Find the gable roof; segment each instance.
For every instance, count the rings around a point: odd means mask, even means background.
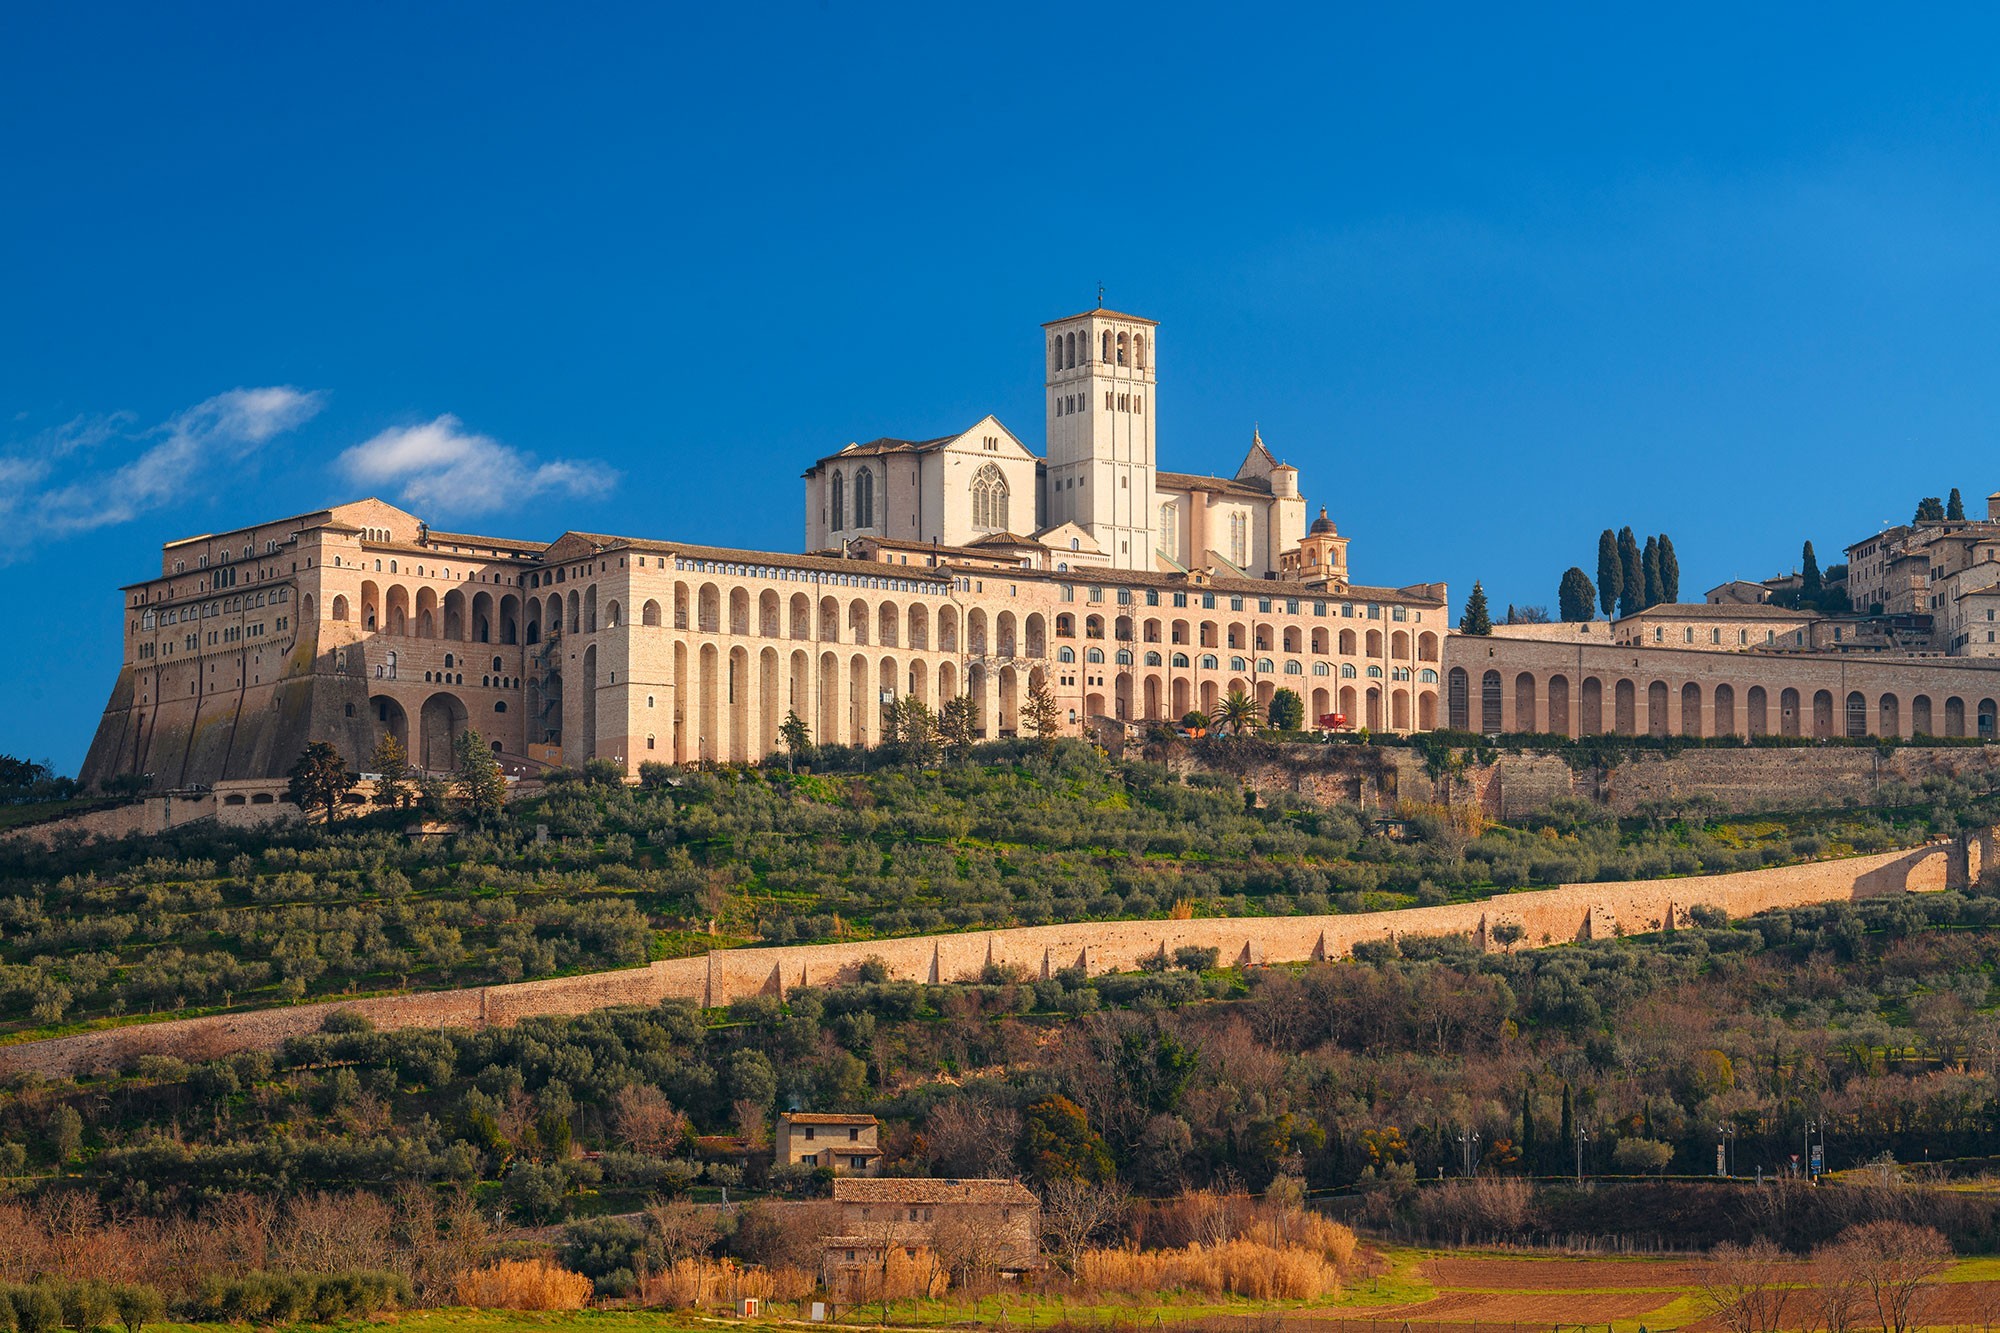
[[[998,1179],[957,1179],[837,1177],[833,1183],[833,1199],[841,1203],[957,1204],[1013,1204],[1033,1206],[1038,1203],[1035,1196],[1017,1181]]]

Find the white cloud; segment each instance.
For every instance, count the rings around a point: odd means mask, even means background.
[[[0,513],[8,522],[0,547],[17,547],[39,539],[69,535],[120,523],[176,499],[219,492],[240,477],[237,467],[273,439],[302,425],[322,409],[325,395],[288,386],[232,389],[187,409],[151,429],[134,432],[130,413],[78,418],[39,435],[23,449],[0,455]],[[138,453],[123,463],[106,466],[91,456],[119,443],[140,446]],[[81,473],[72,465],[68,479],[57,480],[65,462],[75,457],[85,465]]]
[[[481,512],[504,508],[549,491],[588,496],[605,490],[617,479],[614,471],[594,461],[536,461],[530,456],[483,434],[467,431],[457,417],[446,413],[423,425],[387,430],[341,454],[338,465],[346,477],[365,486],[393,489],[401,501],[437,512]]]

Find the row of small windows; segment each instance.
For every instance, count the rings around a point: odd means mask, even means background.
[[[678,571],[764,578],[829,586],[865,588],[887,591],[942,595],[948,590],[944,583],[922,583],[905,579],[771,567],[677,557],[674,568]]]
[[[151,631],[157,627],[218,615],[262,608],[268,604],[283,604],[289,600],[287,588],[281,588],[268,592],[262,592],[157,611],[147,611],[141,616],[140,629]]]
[[[1342,664],[1336,669],[1326,662],[1315,662],[1309,667],[1295,660],[1286,660],[1281,674],[1328,677],[1336,674],[1343,679],[1354,679],[1363,674],[1372,679],[1414,680],[1434,684],[1440,679],[1435,669],[1392,668],[1387,674],[1382,667],[1373,665],[1360,672],[1351,664]],[[1222,660],[1218,655],[1204,654],[1194,657],[1184,653],[1175,653],[1164,659],[1161,653],[1149,651],[1143,655],[1143,666],[1156,668],[1166,665],[1178,669],[1220,670]],[[1228,671],[1280,674],[1273,658],[1252,659],[1232,655],[1228,660]],[[1137,664],[1133,651],[1122,649],[1111,655],[1113,664],[1130,667]],[[1088,664],[1104,664],[1107,659],[1103,649],[1086,648],[1082,659]],[[1058,649],[1057,662],[1071,665],[1078,660],[1075,649],[1065,646]]]
[[[1101,361],[1106,364],[1129,365],[1142,370],[1146,367],[1146,334],[1106,330],[1101,334]],[[1091,361],[1088,332],[1073,331],[1055,336],[1051,341],[1051,369],[1057,371],[1077,368],[1079,354],[1086,365]]]
[[[1144,589],[1142,597],[1136,597],[1132,588],[1118,588],[1114,601],[1119,605],[1163,605],[1158,589]],[[1281,602],[1286,615],[1303,615],[1301,599],[1256,598],[1257,611],[1269,615]],[[1366,619],[1383,619],[1383,606],[1375,603],[1359,604],[1349,602],[1340,604],[1337,614],[1342,618],[1357,618],[1357,604]],[[1422,621],[1424,614],[1401,605],[1392,605],[1388,618],[1394,622]],[[1102,586],[1087,586],[1085,600],[1090,603],[1106,602],[1105,590]],[[1177,590],[1171,594],[1171,606],[1189,608],[1192,594]],[[1241,595],[1229,595],[1226,600],[1230,611],[1245,611],[1248,599]],[[1330,613],[1330,603],[1315,600],[1311,605],[1311,615],[1325,619]],[[1217,609],[1218,595],[1211,592],[1198,595],[1201,609]],[[1059,589],[1060,601],[1075,602],[1076,586],[1064,584]]]

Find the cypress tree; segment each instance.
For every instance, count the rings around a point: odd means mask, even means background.
[[[1945,518],[1950,521],[1962,521],[1966,518],[1961,494],[1958,488],[1954,487],[1950,490],[1945,511]]]
[[[1663,533],[1658,538],[1661,580],[1663,600],[1669,603],[1679,602],[1679,571],[1677,557],[1670,537]]]
[[[1803,605],[1810,606],[1815,604],[1823,591],[1823,579],[1812,544],[1809,540],[1804,543],[1802,555],[1800,598]]]
[[[1492,627],[1486,596],[1481,583],[1477,579],[1468,598],[1459,626],[1460,632],[1469,635],[1491,635]]]
[[[1655,537],[1649,536],[1645,542],[1642,555],[1642,573],[1644,580],[1644,606],[1649,607],[1657,605],[1662,601],[1660,568],[1657,541]]]
[[[1520,1153],[1525,1170],[1530,1175],[1536,1174],[1538,1151],[1534,1114],[1532,1077],[1522,1092],[1521,1133]]]
[[[1609,527],[1601,533],[1598,544],[1597,569],[1597,596],[1603,612],[1608,618],[1615,613],[1623,585],[1622,566],[1616,534]]]
[[[1593,619],[1598,590],[1594,588],[1587,574],[1579,567],[1571,567],[1562,577],[1558,598],[1561,620],[1566,623],[1588,622]]]
[[[1631,529],[1628,525],[1620,530],[1617,540],[1622,576],[1619,604],[1620,616],[1630,616],[1644,607],[1645,583],[1640,549]]]

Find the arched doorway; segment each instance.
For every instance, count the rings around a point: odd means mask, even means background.
[[[453,693],[436,693],[427,699],[420,710],[421,754],[419,761],[423,768],[436,772],[450,771],[455,765],[454,747],[458,737],[467,727],[468,715],[464,703]]]
[[[399,701],[387,695],[377,695],[369,699],[370,712],[376,723],[374,735],[378,743],[386,735],[393,735],[402,747],[407,758],[410,747],[408,719],[406,711]]]

